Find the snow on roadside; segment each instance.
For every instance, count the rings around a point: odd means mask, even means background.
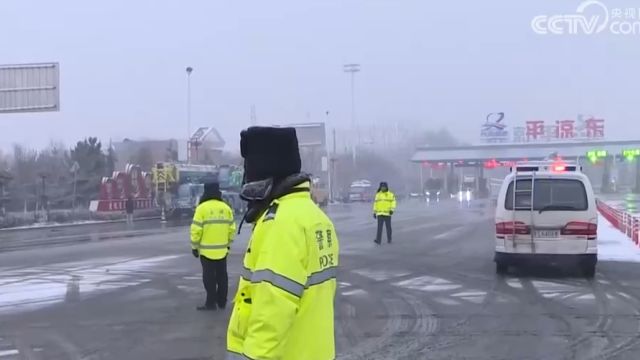
[[[598,260],[613,261],[640,262],[640,247],[635,244],[627,235],[621,232],[613,226],[610,222],[600,215],[599,214],[598,225]]]
[[[107,222],[108,221],[92,220],[82,220],[78,221],[75,221],[63,223],[49,222],[51,223],[33,223],[33,224],[14,227],[10,227],[1,229],[0,230],[19,230],[30,229],[47,228],[58,227],[79,225],[98,224]],[[124,222],[124,220],[119,220],[120,222]]]

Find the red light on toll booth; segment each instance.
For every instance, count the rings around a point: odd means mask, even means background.
[[[562,172],[566,170],[566,167],[563,165],[555,165],[553,169],[554,169],[554,171],[558,172]]]
[[[491,159],[484,162],[484,168],[487,169],[494,169],[501,165],[495,159]]]

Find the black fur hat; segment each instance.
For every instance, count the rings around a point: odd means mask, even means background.
[[[244,158],[245,182],[250,182],[272,178],[277,181],[301,171],[301,160],[298,145],[298,141],[295,129],[290,127],[285,128],[267,127],[251,127],[242,131],[240,144],[242,157]]]
[[[206,201],[214,199],[219,200],[221,200],[222,195],[219,187],[219,183],[217,182],[208,182],[204,184],[204,191],[200,199],[200,204],[201,204]]]
[[[204,192],[207,193],[216,193],[220,192],[219,183],[217,182],[208,182],[204,184]]]

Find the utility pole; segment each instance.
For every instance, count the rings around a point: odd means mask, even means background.
[[[336,180],[336,168],[335,164],[337,160],[336,147],[336,130],[334,127],[332,130],[332,143],[333,141],[332,148],[333,146],[332,153],[330,159],[330,173],[329,180],[330,190],[329,188],[330,194],[330,200],[335,201],[334,189]]]
[[[256,126],[257,124],[257,120],[256,109],[255,105],[251,105],[250,116],[250,125],[252,126]]]
[[[360,142],[359,133],[356,121],[355,98],[355,74],[360,72],[360,64],[351,63],[353,64],[345,64],[343,67],[343,72],[351,74],[351,129],[353,137],[357,139],[355,144],[352,145],[352,154],[354,166],[355,168],[356,162],[356,149]]]
[[[186,69],[187,77],[187,133],[188,131],[187,138],[187,162],[191,164],[191,105],[191,74],[193,71],[192,67],[188,66]]]
[[[48,211],[49,213],[48,199],[46,193],[46,182],[47,174],[43,172],[39,174],[39,175],[41,179],[41,202],[40,207],[42,216],[45,218],[45,221],[48,221]],[[36,207],[36,211],[37,213],[37,209]]]
[[[79,163],[75,161],[72,166],[70,170],[73,174],[73,193],[72,206],[72,210],[75,211],[77,199],[77,172],[78,172],[80,168]]]
[[[425,196],[424,179],[424,163],[420,162],[419,164],[420,174],[419,172],[420,178],[420,184],[419,188],[421,192],[420,194],[420,198],[422,198]]]

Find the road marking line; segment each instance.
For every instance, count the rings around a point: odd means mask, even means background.
[[[359,275],[378,281],[383,281],[398,277],[409,275],[411,273],[404,271],[396,271],[398,270],[385,271],[368,268],[363,268],[361,269],[353,270],[353,272]]]
[[[445,305],[451,305],[453,306],[460,305],[460,302],[456,300],[450,298],[442,297],[436,297],[432,299],[432,300]]]
[[[352,290],[346,291],[341,294],[344,296],[363,295],[367,295],[367,291],[360,289],[354,289]]]
[[[0,353],[0,357],[4,357],[8,356],[17,355],[19,354],[19,351],[15,349],[11,349],[13,350],[1,350]]]
[[[468,291],[464,292],[461,292],[453,294],[450,296],[461,297],[470,297],[485,296],[486,294],[486,292],[480,291]]]
[[[457,235],[460,231],[461,232],[462,227],[460,226],[459,226],[440,234],[438,234],[432,237],[432,238],[437,240],[449,237],[453,235]]]
[[[183,279],[186,280],[200,280],[203,278],[199,276],[183,276]]]
[[[423,276],[414,278],[401,281],[393,284],[393,285],[417,290],[426,291],[445,291],[457,289],[462,287],[462,285],[453,283],[450,281],[445,279],[428,276]]]
[[[520,289],[524,288],[523,287],[523,285],[520,279],[508,279],[506,282],[508,286]]]

